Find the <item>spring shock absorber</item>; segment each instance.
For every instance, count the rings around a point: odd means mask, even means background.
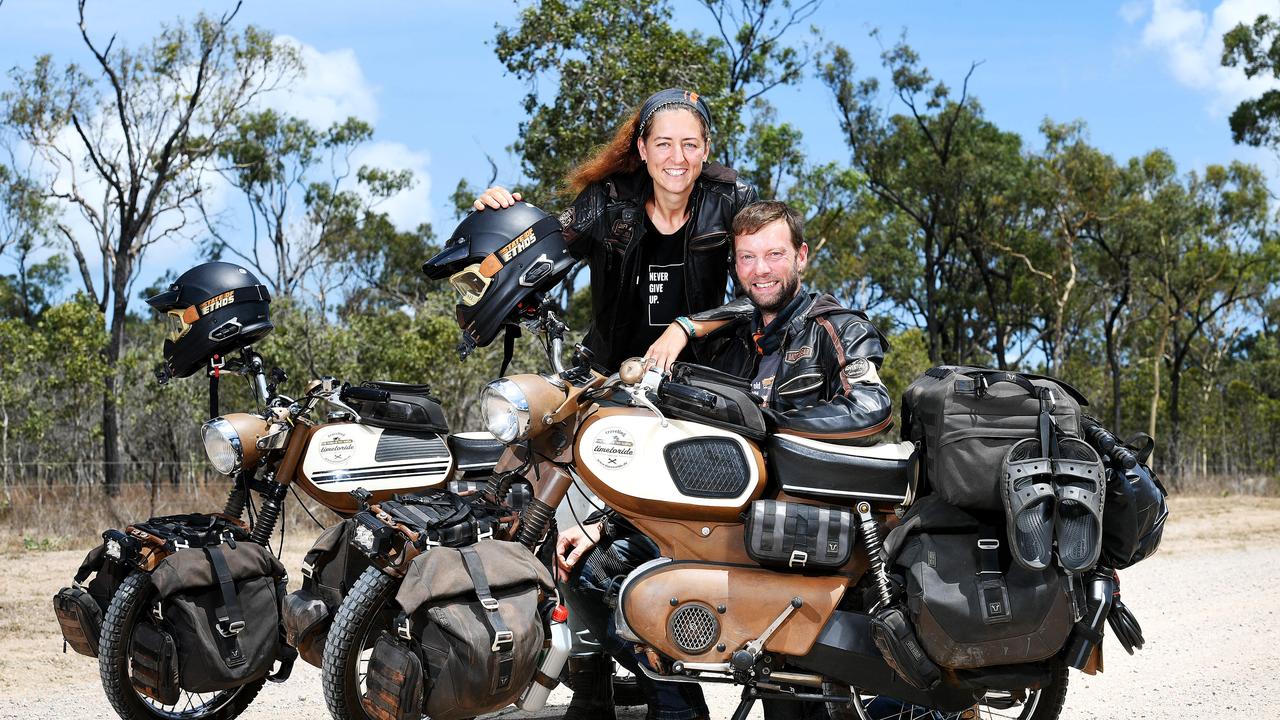
[[[855,509],[858,515],[860,533],[862,537],[864,548],[869,560],[871,573],[876,584],[880,600],[879,605],[883,607],[889,605],[892,600],[891,590],[883,558],[881,556],[882,542],[877,524],[870,512],[869,502],[863,501],[858,503]]]
[[[262,545],[267,546],[274,531],[274,527],[282,509],[281,501],[277,498],[272,497],[265,500],[259,512],[250,537],[252,542]]]
[[[516,540],[532,550],[543,538],[554,516],[554,509],[541,500],[534,498],[529,503],[521,514],[521,525],[517,535]]]

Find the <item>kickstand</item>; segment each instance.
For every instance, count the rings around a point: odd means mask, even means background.
[[[758,696],[755,688],[748,686],[743,689],[741,701],[730,720],[746,720]]]

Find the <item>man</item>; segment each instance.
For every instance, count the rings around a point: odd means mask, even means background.
[[[744,208],[733,221],[735,271],[746,296],[719,308],[677,319],[649,349],[646,360],[665,371],[692,339],[709,344],[716,368],[752,380],[752,387],[776,424],[811,437],[837,442],[870,443],[890,425],[891,401],[877,374],[888,343],[863,313],[845,309],[830,295],[804,292],[800,282],[809,251],[803,237],[803,220],[795,210],[781,202],[758,202]],[[657,555],[656,545],[622,521],[607,517],[600,522],[569,528],[560,534],[556,556],[560,576],[571,580],[584,603],[601,610],[602,641],[623,664],[634,668],[634,662],[608,625],[611,613],[595,606],[607,603],[619,577]],[[691,696],[688,684],[660,683],[650,686],[650,717],[689,717],[706,712],[700,692]],[[765,714],[768,719],[827,717],[821,704],[765,701]],[[612,712],[601,693],[592,699],[576,692],[567,717]],[[605,541],[595,551],[588,553],[604,536]],[[584,568],[573,571],[585,555]]]

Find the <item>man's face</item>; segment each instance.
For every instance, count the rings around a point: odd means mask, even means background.
[[[734,241],[734,255],[737,277],[752,301],[765,313],[776,313],[795,295],[799,287],[800,277],[807,261],[807,243],[802,243],[798,251],[792,245],[789,229],[784,219],[779,219],[763,227],[755,233],[737,236]]]

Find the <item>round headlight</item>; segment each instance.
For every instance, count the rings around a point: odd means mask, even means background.
[[[502,443],[509,443],[526,437],[530,428],[530,415],[528,401],[521,389],[513,382],[505,378],[490,382],[483,391],[481,399],[483,415],[489,432]]]
[[[210,462],[216,471],[226,475],[233,475],[241,469],[243,461],[243,450],[241,441],[235,428],[224,418],[216,418],[205,423],[202,427],[203,443]]]

